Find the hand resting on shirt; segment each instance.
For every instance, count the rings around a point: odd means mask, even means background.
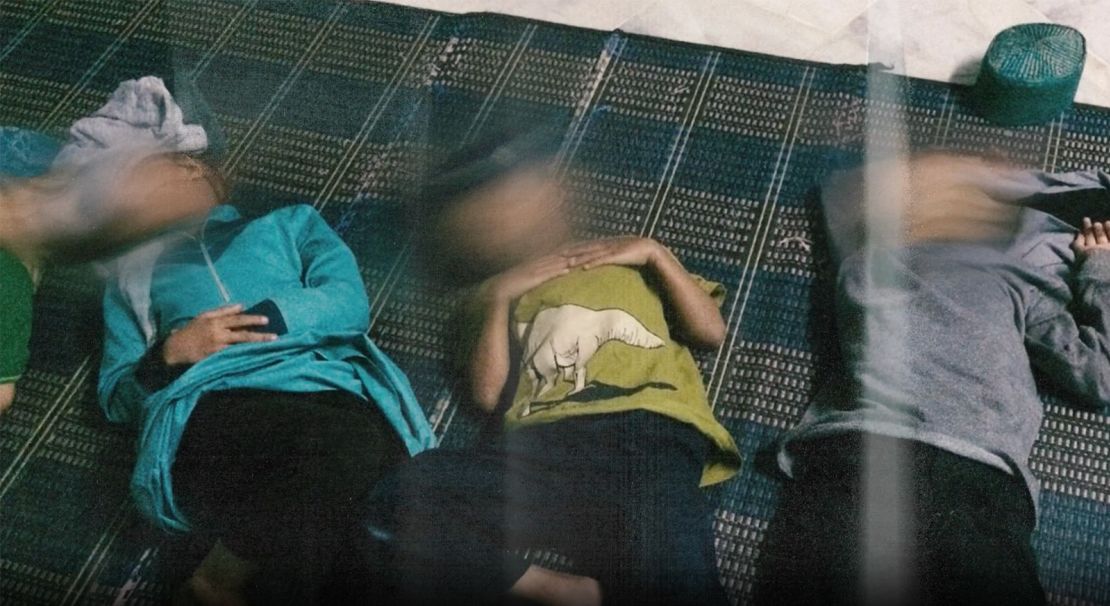
[[[165,341],[163,349],[163,357],[166,364],[172,366],[193,364],[233,344],[274,341],[278,336],[274,334],[253,331],[253,328],[266,325],[269,321],[266,316],[244,314],[242,305],[237,304],[217,308],[199,314],[182,328],[174,331]]]

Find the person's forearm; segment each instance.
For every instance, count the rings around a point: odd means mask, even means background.
[[[1075,286],[1076,298],[1074,302],[1077,310],[1081,310],[1086,319],[1104,332],[1110,332],[1110,250],[1101,250],[1088,253],[1083,260],[1075,277]],[[1105,335],[1110,339],[1110,334]]]
[[[508,330],[510,301],[502,297],[488,296],[484,302],[484,313],[483,326],[469,363],[469,371],[471,395],[477,405],[488,413],[496,409],[509,374],[509,334]]]
[[[674,312],[676,325],[682,337],[691,345],[708,348],[718,347],[725,339],[727,328],[716,303],[699,285],[670,251],[661,246],[653,256],[650,264],[659,279],[665,294]]]
[[[1106,407],[1110,399],[1110,291],[1110,251],[1095,251],[1085,258],[1075,278],[1075,297],[1068,303],[1066,295],[1045,294],[1034,309],[1035,317],[1026,327],[1026,338],[1032,363],[1047,377],[1066,390],[1097,407]],[[1079,322],[1075,313],[1084,321]]]

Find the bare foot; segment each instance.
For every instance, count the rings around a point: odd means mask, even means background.
[[[593,578],[557,572],[533,565],[529,567],[525,573],[510,589],[510,593],[549,606],[600,606],[602,602],[601,585]]]
[[[247,606],[247,602],[243,594],[247,582],[256,570],[255,566],[235,555],[218,542],[194,572],[191,578],[183,584],[174,597],[174,606]]]
[[[213,585],[211,581],[204,577],[195,575],[184,583],[175,596],[173,602],[174,606],[247,606],[245,599],[240,594]]]

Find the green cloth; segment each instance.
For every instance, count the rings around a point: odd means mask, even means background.
[[[547,282],[523,296],[514,310],[512,329],[522,348],[522,371],[511,407],[504,418],[506,430],[578,416],[640,410],[652,411],[696,427],[715,447],[702,475],[703,486],[726,481],[738,471],[741,457],[730,434],[713,416],[697,364],[687,347],[672,338],[662,299],[637,269],[618,266],[604,266],[592,269],[575,271]],[[724,288],[719,284],[695,278],[719,304],[724,300]]]
[[[0,384],[16,382],[25,371],[29,356],[34,285],[30,272],[20,259],[0,248]],[[0,126],[0,180],[33,177],[47,172],[58,149],[58,143],[46,135],[18,127]]]
[[[31,333],[32,305],[34,286],[31,274],[23,263],[14,255],[0,248],[0,383],[12,383],[18,380],[26,368],[29,356],[29,344]]]

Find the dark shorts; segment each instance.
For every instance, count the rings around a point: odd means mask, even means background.
[[[393,541],[385,575],[398,584],[390,593],[414,604],[473,604],[494,602],[523,575],[530,563],[513,549],[552,548],[573,561],[575,571],[599,579],[608,604],[726,605],[727,601],[718,578],[712,528],[713,510],[698,485],[709,447],[708,440],[694,428],[653,413],[642,411],[571,418],[512,431],[494,444],[471,450],[434,450],[419,455],[378,486],[372,510],[379,534]]]
[[[917,442],[872,436],[864,443],[859,435],[815,440],[799,449],[796,479],[785,486],[760,552],[755,603],[768,605],[821,604],[850,605],[864,603],[867,595],[884,604],[998,604],[1040,606],[1045,601],[1030,540],[1035,524],[1035,511],[1027,488],[1021,479],[987,465]],[[896,591],[883,587],[881,579],[896,579]]]
[[[212,392],[203,396],[188,421],[173,467],[174,495],[196,530],[224,543],[233,553],[260,566],[262,570],[251,590],[252,604],[306,604],[327,602],[328,592],[340,592],[337,580],[359,582],[364,570],[352,557],[362,504],[378,480],[408,455],[396,432],[377,408],[352,395],[338,391],[304,393],[252,390]]]

